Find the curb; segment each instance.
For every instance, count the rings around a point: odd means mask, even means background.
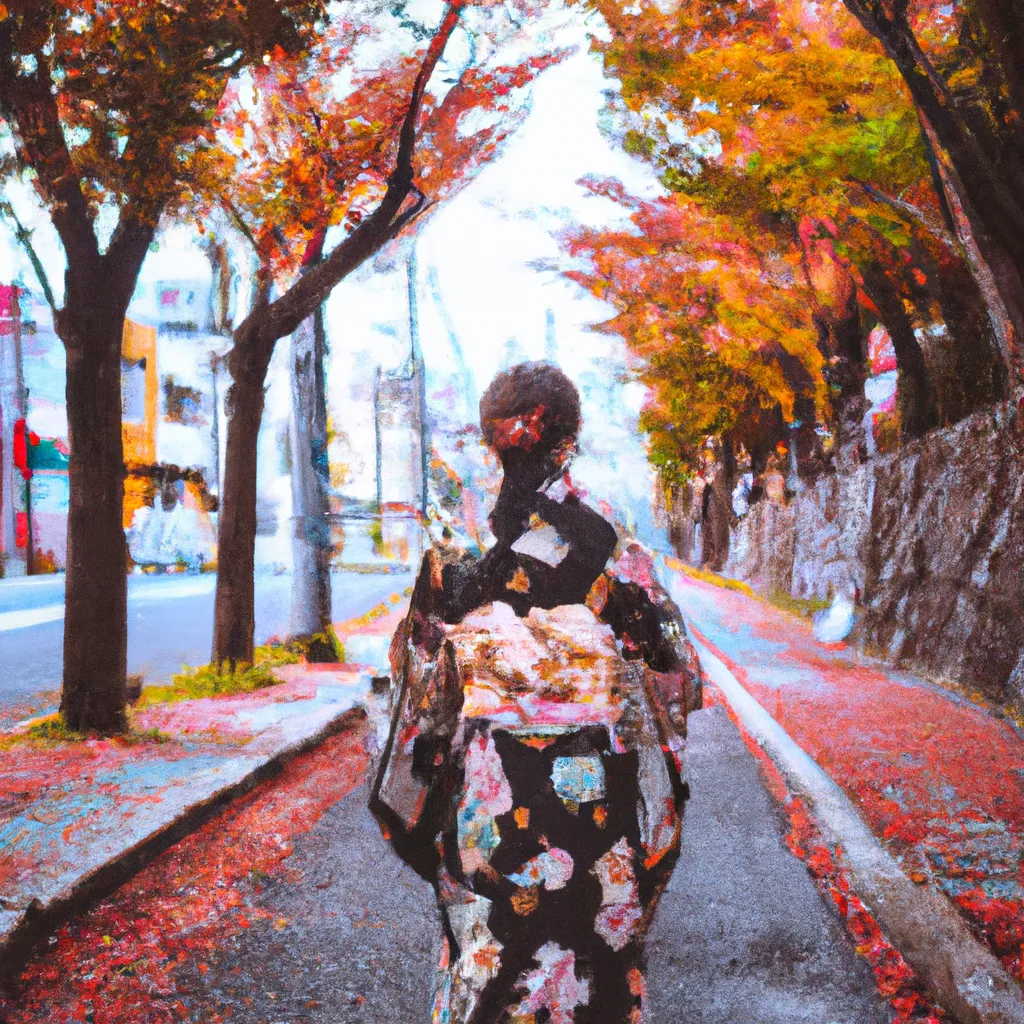
[[[319,745],[330,736],[366,719],[367,711],[363,705],[357,704],[339,710],[325,720],[318,715],[311,731],[301,734],[302,721],[292,722],[277,748],[257,757],[252,757],[236,777],[215,786],[197,799],[181,807],[141,839],[126,845],[103,864],[90,870],[44,903],[36,898],[20,911],[0,913],[0,987],[16,974],[40,943],[69,918],[94,902],[110,894],[168,848],[198,828],[231,802],[280,772],[287,762]]]
[[[1024,651],[1014,671],[1022,674],[1022,690],[1019,698],[1012,698],[1004,705],[996,703],[982,694],[979,700],[954,681],[928,674],[911,666],[901,667],[876,649],[865,646],[857,636],[858,626],[856,622],[850,635],[842,643],[845,649],[839,652],[859,665],[872,669],[908,686],[928,688],[939,691],[953,699],[983,710],[1002,721],[1024,740]],[[694,567],[673,556],[661,555],[664,566],[668,572],[684,574],[694,583],[742,594],[782,615],[788,616],[799,622],[810,625],[809,621],[799,614],[776,605],[760,591],[744,581],[731,577],[719,576],[717,580],[703,578]]]
[[[790,789],[807,803],[825,840],[840,850],[853,887],[895,947],[920,978],[935,1001],[948,1010],[963,1024],[1024,1024],[1024,994],[996,957],[974,936],[962,918],[941,894],[911,882],[869,829],[846,794],[741,685],[728,666],[726,658],[699,631],[690,625],[705,671],[723,695],[745,729],[774,762]]]

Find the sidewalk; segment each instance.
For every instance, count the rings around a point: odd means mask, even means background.
[[[373,676],[387,672],[382,656],[408,602],[398,596],[359,619],[335,626],[349,662],[342,665],[283,665],[274,670],[281,683],[245,695],[213,697],[154,705],[133,713],[131,737],[66,741],[27,739],[24,728],[0,735],[0,980],[22,952],[76,908],[112,889],[163,849],[200,824],[215,809],[279,769],[280,764],[358,718]]]
[[[914,884],[944,894],[1017,982],[1024,978],[1024,738],[1010,720],[953,692],[872,663],[844,645],[815,642],[810,623],[742,593],[694,579],[676,568],[672,578],[675,597],[694,627],[695,638],[727,667],[730,673],[785,732],[849,797],[867,826]]]

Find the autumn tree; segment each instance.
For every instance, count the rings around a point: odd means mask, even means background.
[[[986,299],[1004,362],[1018,386],[1024,369],[1021,350],[1024,337],[1024,7],[1016,0],[956,0],[948,5],[931,0],[843,0],[847,8],[879,42],[905,82],[921,124],[946,225],[956,233]]]
[[[581,264],[565,274],[614,307],[617,314],[599,328],[626,338],[638,379],[648,386],[651,396],[641,415],[641,428],[649,435],[651,460],[665,484],[685,482],[701,469],[708,437],[724,438],[727,446],[754,451],[784,439],[784,422],[793,420],[799,409],[823,416],[828,402],[821,351],[806,293],[800,286],[799,255],[774,253],[771,235],[739,232],[728,217],[713,215],[680,194],[649,202],[629,196],[618,182],[589,181],[592,191],[615,200],[629,216],[629,226],[610,230],[571,228],[562,237],[566,252]]]
[[[887,328],[897,351],[901,424],[905,436],[914,436],[1000,397],[1004,374],[993,331],[985,327],[983,297],[942,217],[942,197],[932,186],[927,142],[894,66],[837,0],[811,6],[786,0],[710,6],[689,0],[666,10],[648,3],[627,6],[598,0],[611,37],[599,45],[607,71],[621,81],[621,92],[610,101],[611,124],[627,150],[655,167],[667,189],[744,241],[732,254],[722,251],[711,265],[715,276],[728,275],[733,262],[784,263],[792,270],[783,289],[750,291],[747,298],[761,310],[803,305],[816,336],[830,401],[818,408],[799,397],[792,413],[744,418],[777,429],[787,419],[803,423],[803,448],[817,447],[815,422],[825,410],[840,453],[862,458],[867,333],[879,321]],[[755,353],[762,351],[766,333],[748,318],[747,331],[730,335]],[[943,321],[948,341],[921,348],[922,330]],[[678,401],[684,405],[691,396],[682,385]],[[609,268],[611,283],[623,275]]]
[[[549,51],[502,64],[499,42],[518,33],[503,8],[455,0],[446,6],[422,46],[400,7],[396,10],[403,24],[337,21],[321,42],[300,59],[290,61],[277,55],[233,96],[222,117],[221,144],[206,169],[201,198],[226,210],[257,252],[261,285],[255,306],[235,330],[229,365],[232,377],[225,475],[219,522],[219,546],[213,658],[218,665],[251,662],[253,654],[256,499],[256,440],[262,415],[264,383],[276,341],[296,331],[312,333],[312,319],[336,285],[432,207],[454,194],[475,169],[491,158],[516,124],[521,89],[561,54]],[[476,59],[459,64],[444,60],[449,43],[463,24]]]
[[[125,726],[126,618],[126,548],[122,522],[124,466],[121,427],[121,348],[123,320],[160,218],[174,209],[198,153],[213,140],[213,119],[231,76],[268,53],[298,54],[310,44],[323,6],[321,0],[112,0],[7,0],[0,8],[0,111],[13,135],[18,172],[30,177],[63,246],[66,263],[62,306],[53,308],[55,328],[66,348],[70,463],[62,712],[69,728],[115,731]]]

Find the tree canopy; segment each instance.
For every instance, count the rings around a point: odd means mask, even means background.
[[[651,432],[654,457],[690,473],[707,434],[725,434],[749,447],[765,430],[781,439],[784,423],[816,421],[834,434],[855,436],[862,415],[867,333],[881,322],[893,339],[900,371],[900,411],[905,436],[957,418],[999,392],[998,362],[980,294],[947,220],[915,106],[896,65],[839,0],[738,0],[713,5],[693,0],[670,6],[594,0],[610,29],[606,41],[595,44],[619,88],[609,94],[607,123],[623,147],[655,170],[668,195],[654,202],[630,202],[633,230],[605,233],[571,230],[565,240],[571,254],[590,258],[586,270],[573,272],[588,288],[612,301],[620,313],[604,327],[622,333],[639,359],[639,375],[654,387],[644,424]]]
[[[202,152],[214,141],[216,116],[230,79],[243,68],[272,54],[299,54],[312,44],[324,12],[324,0],[228,0],[169,2],[165,0],[85,0],[81,2],[10,0],[0,11],[0,112],[14,131],[16,158],[5,170],[29,174],[71,260],[93,261],[105,252],[115,264],[130,237],[150,227],[181,197]]]
[[[544,68],[562,57],[561,51],[526,47],[518,23],[482,4],[458,2],[449,6],[436,33],[408,19],[400,5],[393,10],[352,2],[310,48],[292,57],[278,50],[225,93],[216,122],[216,146],[205,151],[201,175],[196,177],[191,195],[200,216],[217,207],[242,231],[282,286],[321,255],[328,230],[341,228],[338,239],[348,235],[383,201],[401,163],[409,191],[426,209],[452,196],[515,129],[523,109],[523,88]],[[448,54],[460,27],[467,42],[462,61]],[[527,52],[512,64],[500,59],[517,44]]]
[[[563,54],[531,44],[506,6],[453,0],[443,8],[434,28],[410,22],[402,9],[361,8],[355,3],[331,27],[321,44],[293,59],[275,57],[225,98],[218,136],[220,142],[195,186],[196,202],[226,211],[257,252],[261,280],[259,299],[236,329],[229,364],[233,379],[224,498],[219,524],[219,570],[215,617],[215,661],[251,661],[253,622],[252,566],[255,523],[255,466],[250,439],[259,426],[264,378],[276,340],[292,332],[324,302],[334,287],[432,207],[454,194],[494,153],[516,124],[523,109],[523,87]],[[452,56],[450,45],[461,26],[467,41],[465,57]]]
[[[322,0],[12,0],[0,6],[0,113],[13,138],[13,155],[4,161],[3,172],[31,179],[63,246],[66,262],[63,305],[57,309],[54,290],[47,281],[42,288],[54,309],[54,325],[66,348],[69,472],[68,555],[65,595],[64,667],[61,709],[70,728],[116,731],[124,728],[127,612],[126,549],[122,518],[124,465],[120,381],[123,320],[161,216],[175,210],[205,148],[213,143],[217,113],[230,79],[251,63],[309,48],[326,11]],[[19,230],[18,239],[31,250],[30,233]]]

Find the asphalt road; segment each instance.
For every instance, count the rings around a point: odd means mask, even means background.
[[[171,849],[112,897],[70,922],[28,966],[16,988],[0,1000],[12,1024],[65,1024],[82,1019],[124,1024],[163,1024],[172,1021],[244,1024],[426,1024],[440,925],[431,889],[392,854],[366,808],[368,763],[359,750],[373,744],[371,729],[361,726],[310,754]],[[786,824],[764,787],[757,764],[721,706],[693,715],[688,764],[693,796],[688,808],[682,857],[655,918],[648,944],[650,1024],[880,1024],[890,1019],[865,961],[858,957],[837,915],[785,844]]]
[[[142,674],[147,682],[164,681],[183,666],[207,663],[211,651],[215,577],[179,575],[132,576],[128,580],[128,672]],[[0,717],[6,707],[29,706],[38,694],[59,689],[62,672],[63,614],[63,575],[0,580]],[[393,593],[405,589],[413,580],[408,574],[337,573],[332,576],[334,621],[339,621],[361,614]],[[287,633],[290,609],[290,576],[263,574],[256,577],[256,643]]]

